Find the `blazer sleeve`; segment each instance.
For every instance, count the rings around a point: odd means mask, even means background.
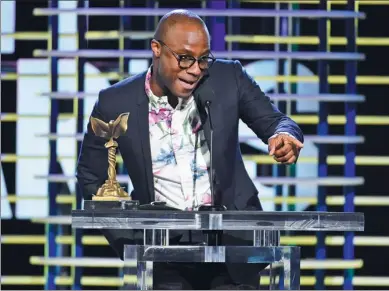
[[[86,132],[84,136],[78,160],[76,172],[76,176],[79,188],[85,200],[91,200],[93,195],[97,192],[98,188],[103,184],[108,177],[107,171],[108,167],[108,152],[104,145],[106,140],[95,135],[92,129],[91,124],[89,119]],[[101,91],[92,111],[91,116],[107,122],[102,112],[101,100],[104,93]]]
[[[303,143],[304,141],[303,133],[297,124],[287,116],[279,111],[271,102],[269,97],[265,95],[253,78],[247,74],[239,61],[235,61],[234,66],[235,76],[238,89],[239,101],[239,115],[242,120],[262,141],[266,143],[271,136],[277,133],[285,132],[291,134],[301,142]]]

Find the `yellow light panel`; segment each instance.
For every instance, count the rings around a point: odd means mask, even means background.
[[[319,4],[321,0],[240,0],[240,2],[253,3],[271,3],[276,4],[276,3],[297,4]],[[357,3],[357,5],[389,5],[389,1],[387,0],[355,0]],[[344,5],[348,4],[346,0],[325,0],[329,2],[330,2],[331,5]]]
[[[269,44],[285,44],[308,45],[318,45],[320,41],[319,37],[315,36],[285,36],[257,35],[228,35],[224,38],[226,42],[246,43]],[[389,38],[385,37],[358,37],[356,40],[356,44],[359,46],[389,46]],[[347,45],[348,39],[345,37],[330,37],[328,40],[328,45],[334,46],[335,45]]]
[[[40,244],[44,244],[47,238],[43,235],[3,235],[1,238],[1,244],[21,244],[25,245]],[[389,237],[381,236],[355,236],[353,242],[355,246],[360,246],[389,247]],[[289,245],[312,246],[317,244],[317,238],[313,235],[299,235],[293,236],[281,235],[280,241],[282,245]],[[94,245],[107,246],[109,245],[104,236],[98,235],[84,235],[82,238],[83,245]],[[327,236],[325,239],[325,244],[329,246],[343,246],[345,241],[344,236]],[[56,243],[60,244],[69,245],[74,244],[74,236],[69,235],[56,236]]]
[[[108,277],[84,276],[80,279],[83,286],[94,286],[115,287],[119,287],[123,285],[123,279],[118,277]],[[44,276],[1,276],[1,285],[45,285],[45,280]],[[389,287],[389,277],[381,276],[353,276],[353,286],[363,286]],[[339,276],[325,276],[325,286],[341,286],[343,283],[343,277]],[[313,286],[316,282],[315,277],[303,275],[300,278],[300,286]],[[71,277],[63,276],[59,276],[55,278],[56,285],[72,285],[73,281]],[[268,285],[270,282],[269,276],[261,276],[261,285]],[[136,276],[130,276],[125,276],[125,281],[131,283],[136,281]]]

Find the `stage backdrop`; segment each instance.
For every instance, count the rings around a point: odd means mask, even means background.
[[[58,58],[50,57],[54,45],[57,51],[75,52],[80,48],[98,50],[147,49],[154,28],[158,20],[158,16],[99,16],[77,17],[75,13],[59,14],[58,19],[58,35],[53,39],[53,22],[46,16],[38,16],[39,8],[48,8],[48,1],[1,1],[2,98],[1,103],[2,136],[1,175],[2,261],[3,289],[30,283],[37,288],[44,285],[47,278],[42,272],[40,260],[48,243],[45,218],[53,214],[66,216],[76,205],[75,195],[77,188],[74,178],[78,147],[82,136],[78,129],[85,129],[88,118],[99,91],[126,77],[146,70],[150,64],[150,58],[107,57],[93,58],[87,56],[80,58],[67,55]],[[319,68],[323,63],[292,58],[248,59],[243,56],[237,57],[262,88],[284,112],[296,119],[308,137],[298,165],[289,167],[276,166],[267,153],[267,146],[255,137],[245,124],[240,124],[241,148],[245,158],[245,165],[259,191],[259,196],[265,210],[310,210],[321,209],[343,211],[345,189],[341,185],[323,188],[316,183],[295,183],[283,186],[265,185],[258,179],[265,176],[315,179],[323,174],[319,168],[319,153],[326,153],[327,176],[343,177],[345,161],[343,143],[324,145],[319,141],[324,129],[318,124],[318,116],[325,111],[329,116],[326,126],[327,135],[345,135],[347,118],[345,104],[341,102],[319,102],[318,94],[344,94],[352,84],[347,77],[348,65],[343,61],[328,61],[329,71],[324,73],[329,85],[323,89]],[[389,42],[389,25],[381,25],[387,22],[389,2],[383,1],[377,6],[361,1],[353,8],[366,13],[367,19],[356,22],[358,52],[365,54],[366,60],[358,62],[355,92],[366,100],[356,104],[356,134],[350,138],[362,139],[357,144],[355,164],[351,165],[355,171],[354,177],[363,177],[364,182],[354,188],[356,211],[366,212],[366,232],[354,239],[355,249],[353,270],[361,277],[360,286],[389,285],[389,279],[382,254],[383,247],[389,245],[389,230],[381,220],[387,217],[388,198],[385,181],[389,168],[389,150],[386,143],[389,109],[387,97],[389,90],[389,69],[384,63]],[[241,18],[237,17],[220,18],[204,17],[212,36],[212,50],[217,51],[237,51],[242,50],[284,52],[318,51],[321,37],[317,20],[280,17]],[[58,8],[117,7],[202,8],[220,5],[230,8],[285,9],[294,10],[319,9],[318,1],[296,1],[292,4],[261,3],[267,1],[228,1],[222,4],[211,1],[177,1],[58,1]],[[328,44],[324,47],[324,52],[348,52],[346,22],[342,19],[328,21]],[[49,146],[52,140],[58,141],[54,155],[58,161],[55,183],[58,196],[54,204],[49,203],[50,168],[53,156]],[[327,258],[342,259],[344,237],[328,238]],[[74,244],[72,231],[65,227],[58,232],[67,243],[57,238],[63,256],[73,256],[74,252],[65,246]],[[302,255],[315,258],[315,236],[299,240],[308,246]],[[87,244],[84,252],[93,256],[112,256],[110,249],[104,246],[104,254]],[[324,9],[346,10],[345,0],[343,4],[323,5]],[[326,205],[316,205],[319,191],[328,198]],[[294,94],[312,96],[309,100],[293,99]],[[32,281],[22,281],[21,275],[36,275]],[[53,101],[58,114],[53,124]],[[302,285],[312,288],[313,282],[308,280]],[[222,22],[224,35],[220,41],[220,24]],[[62,275],[69,275],[69,269],[62,268]],[[126,170],[119,164],[118,171],[125,174]],[[380,276],[369,281],[365,275]],[[124,185],[131,192],[131,180]],[[343,271],[339,268],[335,275],[343,276]],[[18,265],[13,266],[10,260],[18,260]],[[342,282],[334,284],[335,288],[341,288]],[[57,65],[53,75],[53,63]],[[78,39],[79,33],[86,36]],[[278,101],[282,97],[288,101]]]

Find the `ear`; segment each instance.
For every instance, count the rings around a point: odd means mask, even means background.
[[[161,46],[156,40],[152,40],[151,43],[151,50],[153,51],[153,55],[158,58],[160,57],[161,51]]]

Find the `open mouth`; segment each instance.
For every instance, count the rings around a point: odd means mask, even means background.
[[[198,81],[190,81],[183,79],[179,78],[179,81],[183,88],[189,90],[193,89],[195,86],[197,82]]]

